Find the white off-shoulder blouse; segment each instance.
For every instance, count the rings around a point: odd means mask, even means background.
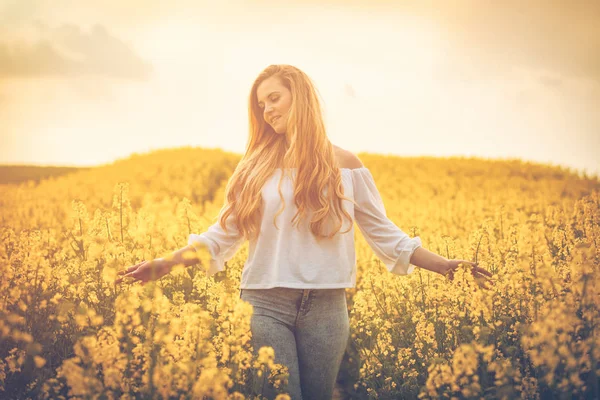
[[[317,240],[310,231],[308,219],[294,227],[291,221],[297,210],[293,200],[293,179],[297,172],[295,168],[289,168],[283,178],[280,189],[285,200],[285,209],[277,218],[277,229],[273,223],[274,217],[282,205],[277,188],[282,169],[277,169],[271,178],[267,180],[261,191],[263,202],[263,217],[259,237],[249,241],[249,254],[243,268],[240,289],[264,289],[276,287],[301,288],[354,288],[356,283],[356,260],[353,222],[349,232],[339,233],[349,228],[349,221],[344,216],[342,228],[330,239]],[[415,266],[410,264],[410,259],[415,250],[423,244],[418,236],[412,238],[395,225],[387,216],[384,205],[369,169],[364,167],[354,169],[341,168],[345,196],[354,199],[358,206],[346,200],[342,200],[343,207],[354,219],[370,247],[391,273],[399,275],[408,275],[414,271]],[[244,241],[235,224],[232,213],[226,222],[229,234],[221,228],[218,220],[203,233],[189,235],[188,243],[198,250],[198,242],[206,245],[212,257],[207,273],[209,277],[224,269],[224,262],[232,258]]]

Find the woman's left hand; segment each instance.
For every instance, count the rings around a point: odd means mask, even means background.
[[[467,265],[471,267],[471,272],[476,281],[481,288],[488,289],[485,285],[485,283],[489,282],[493,285],[495,283],[487,278],[493,276],[493,274],[486,270],[478,266],[478,264],[470,261],[457,259],[453,259],[451,260],[447,260],[446,264],[442,268],[439,272],[443,275],[447,277],[452,281],[454,277],[454,272],[459,266],[459,264],[463,264]]]
[[[133,280],[126,283],[131,283],[140,282],[143,287],[146,284],[150,281],[157,280],[170,272],[172,265],[163,258],[159,258],[149,261],[143,261],[127,268],[124,270],[117,273],[118,277],[115,281],[116,284],[123,282],[125,278],[131,277]]]

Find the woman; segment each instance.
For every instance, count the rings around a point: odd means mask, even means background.
[[[144,283],[165,276],[175,264],[193,265],[201,256],[183,257],[185,252],[195,252],[202,247],[210,251],[208,277],[224,269],[224,263],[233,256],[245,240],[249,240],[249,255],[243,270],[240,287],[240,297],[254,306],[251,322],[252,342],[255,353],[261,346],[272,346],[275,352],[275,361],[289,368],[288,391],[292,399],[331,399],[350,331],[344,288],[355,288],[354,220],[375,253],[392,273],[399,275],[411,274],[416,266],[449,276],[462,263],[471,265],[474,276],[492,276],[489,272],[466,260],[448,260],[423,248],[419,237],[411,238],[387,218],[383,203],[370,172],[354,154],[331,144],[327,138],[319,100],[310,78],[297,68],[287,65],[270,65],[258,76],[250,90],[249,105],[250,134],[246,151],[226,187],[226,203],[220,213],[219,220],[204,233],[189,235],[188,245],[168,257],[134,265],[119,273],[118,283],[127,276]],[[273,398],[276,392],[270,386],[266,397]]]

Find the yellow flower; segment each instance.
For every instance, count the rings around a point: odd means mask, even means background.
[[[34,355],[34,362],[37,368],[41,368],[42,367],[46,364],[46,360],[45,359],[41,357],[36,355],[35,357]]]

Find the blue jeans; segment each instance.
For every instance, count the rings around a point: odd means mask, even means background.
[[[287,366],[289,370],[288,387],[281,392],[289,393],[292,400],[315,400],[322,399],[331,400],[344,353],[350,336],[349,318],[344,288],[328,289],[297,289],[281,287],[266,289],[240,289],[240,298],[252,305],[254,310],[251,319],[252,344],[255,355],[262,346],[272,346],[275,353],[275,362]],[[277,390],[267,383],[263,395],[272,400],[276,396]]]

